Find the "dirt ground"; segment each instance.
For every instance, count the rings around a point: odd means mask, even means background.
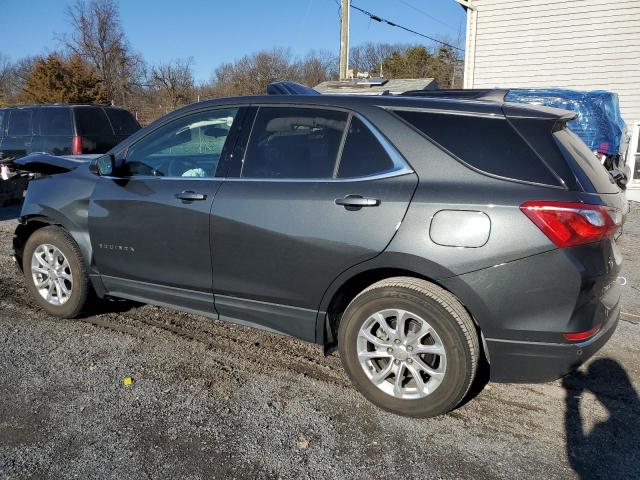
[[[17,209],[0,209],[0,478],[226,478],[503,478],[507,479],[590,478],[640,478],[640,305],[640,207],[635,203],[619,243],[625,255],[623,312],[618,330],[604,349],[575,375],[544,385],[489,384],[475,399],[447,415],[429,420],[407,419],[378,410],[350,387],[336,354],[325,358],[320,347],[289,338],[151,306],[116,304],[108,311],[75,321],[55,319],[34,308],[9,256]],[[133,379],[132,385],[124,385],[125,376]]]

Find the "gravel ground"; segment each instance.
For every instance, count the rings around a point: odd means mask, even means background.
[[[619,241],[626,258],[623,316],[619,328],[607,346],[576,374],[559,381],[542,385],[489,384],[475,399],[446,416],[425,420],[407,419],[378,410],[351,388],[336,355],[324,358],[320,347],[285,337],[150,306],[117,303],[108,311],[75,321],[55,319],[34,308],[8,256],[15,221],[5,220],[16,211],[0,208],[0,265],[0,478],[15,478],[382,478],[398,475],[404,478],[640,478],[640,403],[636,391],[640,386],[640,255],[640,209],[636,203],[629,217],[625,234]],[[134,378],[131,386],[122,384],[127,376]]]

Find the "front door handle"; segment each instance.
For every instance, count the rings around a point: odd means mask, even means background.
[[[188,190],[190,191],[185,191],[175,194],[175,198],[184,201],[199,201],[206,200],[207,196],[204,194],[192,191]]]
[[[335,199],[335,205],[341,205],[345,207],[352,207],[356,208],[367,207],[372,207],[380,205],[380,200],[371,198],[365,198],[359,195],[347,195],[346,197],[340,198]]]

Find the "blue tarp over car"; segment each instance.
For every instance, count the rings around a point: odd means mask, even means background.
[[[580,91],[564,89],[550,88],[546,89],[511,89],[504,100],[512,102],[534,104],[560,108],[577,112],[578,116],[567,123],[568,127],[580,137],[592,151],[608,155],[616,155],[624,153],[626,137],[626,125],[620,114],[618,95],[612,92],[599,90],[593,91]]]

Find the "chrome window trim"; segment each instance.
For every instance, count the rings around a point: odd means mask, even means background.
[[[163,180],[193,180],[204,181],[209,180],[238,182],[239,181],[255,182],[320,183],[330,182],[341,183],[365,181],[370,181],[400,176],[415,173],[408,163],[391,143],[369,120],[359,113],[345,109],[319,105],[277,104],[255,105],[251,104],[245,106],[285,107],[312,108],[326,110],[344,111],[350,114],[350,118],[357,117],[372,132],[394,164],[392,169],[375,174],[366,176],[343,178],[258,178],[236,177],[184,177],[140,175],[121,177],[102,177],[111,179],[144,180],[158,179]],[[133,144],[127,147],[125,155],[125,162],[130,147],[160,128],[169,124],[174,120],[164,123],[153,130]],[[192,114],[201,113],[210,109],[204,109],[173,119],[177,120]],[[226,106],[210,110],[226,109],[237,107],[224,105]],[[341,162],[341,157],[336,159],[336,166]],[[240,161],[244,164],[245,157]],[[252,123],[251,131],[254,125]]]
[[[390,171],[384,173],[361,177],[341,178],[242,178],[236,177],[220,178],[221,180],[233,182],[243,181],[250,182],[269,182],[292,183],[349,183],[382,179],[400,176],[415,173],[410,168]]]
[[[227,181],[269,182],[304,183],[327,183],[332,182],[339,183],[376,180],[410,174],[415,172],[391,143],[372,123],[358,112],[349,112],[350,114],[346,128],[348,129],[352,118],[357,117],[371,131],[376,139],[381,145],[394,164],[393,168],[376,174],[366,176],[343,178],[339,178],[335,177],[331,178],[324,177],[318,178],[261,178],[239,177],[220,177]],[[336,160],[336,166],[340,166],[342,151],[340,149],[340,154]],[[340,110],[329,107],[314,107],[326,110]],[[296,107],[305,108],[305,106],[296,105]],[[245,158],[242,158],[242,164],[244,165]],[[252,138],[250,134],[248,142]],[[346,133],[344,137],[346,140]]]
[[[378,174],[360,177],[340,178],[251,178],[229,177],[167,177],[163,176],[141,175],[130,177],[101,176],[101,178],[116,180],[120,180],[125,179],[129,181],[142,180],[181,181],[213,181],[236,182],[240,181],[253,182],[261,182],[312,183],[347,183],[376,180],[381,179],[395,177],[414,173],[415,172],[407,167],[399,170],[392,170]]]

